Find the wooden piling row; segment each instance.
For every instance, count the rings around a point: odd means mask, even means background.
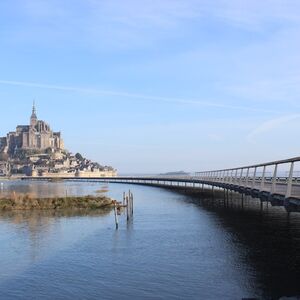
[[[133,215],[133,195],[130,189],[127,195],[124,191],[123,196],[123,200],[120,204],[116,201],[115,200],[114,207],[114,213],[116,228],[117,230],[119,227],[118,213],[119,214],[121,214],[121,207],[126,208],[126,215],[127,221],[130,221],[132,219]]]
[[[133,216],[133,195],[131,191],[129,189],[129,192],[126,198],[127,200],[126,199],[127,207],[127,220],[130,220]]]

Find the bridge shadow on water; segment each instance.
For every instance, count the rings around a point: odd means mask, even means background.
[[[214,215],[220,224],[233,238],[236,247],[241,254],[242,261],[245,265],[250,266],[250,270],[251,277],[256,286],[261,290],[263,299],[278,299],[281,297],[300,297],[300,286],[299,282],[300,274],[300,213],[294,213],[288,214],[283,207],[272,207],[270,203],[262,202],[258,199],[256,199],[236,193],[230,193],[226,194],[223,190],[216,190],[213,195],[211,190],[200,191],[190,190],[176,190],[187,196],[184,201],[192,203]]]

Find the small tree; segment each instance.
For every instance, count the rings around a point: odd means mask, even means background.
[[[75,155],[76,159],[77,159],[81,161],[85,160],[84,159],[82,155],[80,153],[76,153]]]

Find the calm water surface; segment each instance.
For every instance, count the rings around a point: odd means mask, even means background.
[[[225,208],[223,201],[202,199],[157,188],[129,185],[110,184],[108,195],[121,201],[123,191],[130,189],[134,192],[135,202],[134,219],[127,224],[125,217],[121,217],[119,230],[115,231],[113,214],[95,211],[91,213],[66,211],[56,212],[44,211],[38,212],[0,213],[0,299],[239,299],[249,297],[263,299],[277,299],[281,297],[300,295],[300,215],[292,214],[289,219],[283,209],[264,207],[262,212],[258,201],[251,199],[233,199]],[[6,194],[12,191],[34,194],[41,196],[52,196],[97,194],[104,186],[100,183],[60,182],[21,182],[5,181],[2,189],[0,184],[0,193]]]

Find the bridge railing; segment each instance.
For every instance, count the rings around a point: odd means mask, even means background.
[[[299,172],[295,171],[295,165],[300,162],[300,157],[294,157],[294,158],[283,160],[270,162],[262,164],[253,165],[235,168],[210,171],[198,172],[194,173],[196,178],[202,181],[210,183],[218,183],[230,185],[234,185],[246,188],[255,189],[261,192],[267,191],[271,194],[276,194],[283,195],[287,198],[293,197],[293,195],[297,195],[299,198],[300,192],[300,179]],[[283,167],[284,171],[280,171],[278,170]]]

